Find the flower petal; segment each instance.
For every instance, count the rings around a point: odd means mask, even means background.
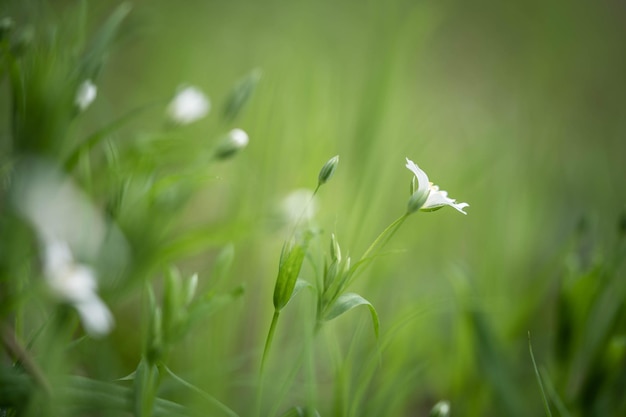
[[[104,336],[110,332],[114,326],[114,320],[112,314],[106,305],[94,294],[93,296],[79,303],[74,304],[74,305],[80,316],[83,326],[89,335],[96,338]]]
[[[427,174],[416,165],[413,161],[406,158],[407,163],[406,166],[409,170],[413,172],[416,177],[418,181],[418,189],[414,192],[421,194],[427,192],[429,185],[429,180]]]
[[[447,192],[443,190],[439,190],[438,187],[433,185],[431,188],[431,191],[426,201],[422,207],[422,210],[427,211],[433,211],[444,206],[450,206],[454,208],[464,214],[468,214],[462,210],[470,205],[464,202],[462,203],[456,203],[456,200],[447,197]]]

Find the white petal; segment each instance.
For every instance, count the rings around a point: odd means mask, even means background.
[[[456,203],[456,200],[447,197],[447,192],[443,190],[439,190],[438,187],[433,185],[430,193],[427,200],[422,207],[423,210],[430,210],[442,207],[446,205],[454,208],[464,214],[468,214],[462,209],[470,205],[467,203]]]
[[[74,304],[80,316],[83,326],[89,335],[95,338],[103,336],[109,333],[114,326],[114,319],[108,307],[94,294],[92,297],[80,303]]]
[[[427,174],[416,165],[413,161],[406,158],[407,163],[406,166],[409,170],[413,172],[416,177],[418,181],[418,188],[415,192],[421,194],[427,192],[429,185],[429,180]]]

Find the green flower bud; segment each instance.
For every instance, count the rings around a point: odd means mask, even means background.
[[[330,249],[331,259],[334,261],[340,262],[341,260],[341,252],[340,247],[338,243],[334,234],[335,233],[331,234],[331,242]]]
[[[273,295],[273,303],[276,311],[280,311],[290,300],[293,294],[294,290],[307,249],[309,240],[309,236],[305,236],[303,240],[284,246],[281,255],[278,274]]]
[[[33,27],[27,26],[17,33],[17,34],[12,40],[10,49],[13,56],[18,57],[23,55],[30,47],[34,40],[35,36],[35,31]]]
[[[326,162],[322,168],[319,173],[318,180],[318,187],[325,183],[331,178],[335,171],[339,161],[339,157],[340,156],[336,155]]]
[[[14,21],[9,17],[5,17],[1,19],[0,20],[0,41],[3,41],[12,31],[14,27]]]
[[[189,279],[185,281],[184,285],[185,301],[185,305],[188,306],[192,301],[195,295],[197,289],[198,279],[198,274],[196,273],[189,278]]]
[[[183,308],[185,300],[185,294],[183,293],[182,282],[179,270],[173,265],[165,276],[164,284],[163,303],[163,323],[164,339],[166,343],[171,343],[176,340],[177,327],[179,327],[183,313]]]
[[[224,107],[224,119],[233,121],[239,114],[244,106],[247,104],[261,77],[261,70],[257,68],[254,70],[238,83],[232,91]]]

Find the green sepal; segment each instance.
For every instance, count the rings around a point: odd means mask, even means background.
[[[300,271],[306,252],[307,239],[302,243],[297,243],[290,248],[284,247],[281,256],[280,265],[273,296],[273,301],[275,309],[279,311],[289,302],[293,294]]]

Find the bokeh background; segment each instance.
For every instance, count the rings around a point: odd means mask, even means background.
[[[587,1],[304,1],[149,1],[136,2],[97,81],[99,97],[74,129],[87,133],[142,104],[168,96],[181,84],[195,84],[207,92],[213,104],[211,115],[187,129],[172,167],[183,167],[198,148],[233,126],[247,130],[251,144],[231,161],[206,166],[212,180],[184,207],[175,229],[210,231],[213,237],[175,261],[184,273],[199,272],[201,288],[211,288],[215,257],[230,243],[234,249],[233,271],[214,289],[226,291],[244,283],[246,294],[194,328],[173,353],[171,367],[246,416],[251,409],[255,374],[272,312],[271,300],[281,247],[287,234],[277,220],[276,208],[284,196],[298,188],[314,188],[321,164],[337,153],[341,162],[332,180],[319,191],[316,224],[322,231],[323,246],[334,232],[345,251],[358,258],[381,231],[406,210],[411,174],[403,167],[408,156],[454,198],[470,203],[467,217],[449,208],[410,217],[387,247],[389,254],[377,260],[354,288],[374,304],[381,318],[381,340],[375,341],[367,312],[358,309],[328,324],[318,348],[317,365],[321,415],[424,416],[441,398],[451,402],[453,416],[540,415],[543,401],[528,350],[528,331],[532,336],[535,356],[571,415],[619,415],[625,404],[616,394],[624,382],[624,268],[618,265],[623,250],[626,164],[626,2],[615,0]],[[133,371],[141,351],[136,293],[131,290],[108,297],[119,325],[107,341],[86,341],[82,350],[89,375],[104,379],[118,378]],[[290,305],[292,318],[281,323],[267,372],[278,382],[286,378],[299,347],[299,322],[309,309],[305,292]],[[218,121],[221,106],[236,81],[258,67],[262,79],[236,125]],[[77,2],[13,2],[1,6],[19,22],[53,19],[77,7]],[[594,282],[571,301],[577,319],[564,337],[562,295],[581,277]],[[162,107],[138,116],[125,131],[146,135],[164,127]],[[87,35],[117,6],[118,2],[86,2]],[[299,376],[281,400],[280,412],[304,399],[307,380]],[[604,328],[600,343],[584,350],[587,329]],[[173,397],[192,402],[194,397],[173,391]],[[606,288],[616,297],[605,305]],[[602,374],[609,367],[617,376]]]

